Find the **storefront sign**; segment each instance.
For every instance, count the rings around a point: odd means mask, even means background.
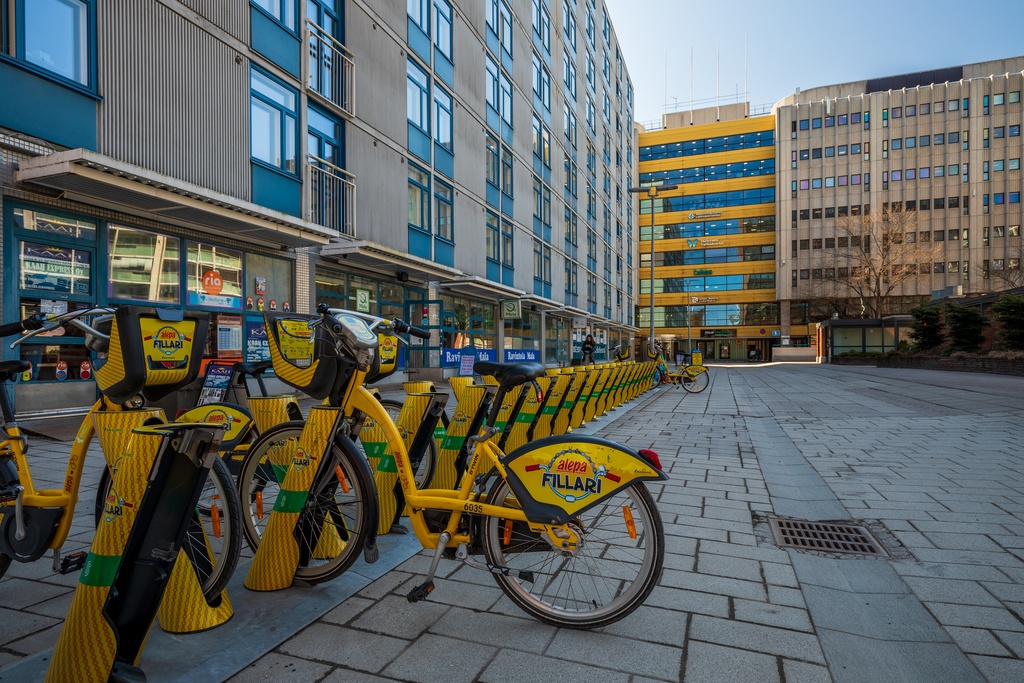
[[[694,276],[701,276],[712,275],[713,273],[712,269],[694,269]]]
[[[703,330],[702,337],[736,337],[736,330],[717,329],[712,330]]]
[[[68,366],[67,362],[63,360],[59,360],[55,366],[55,376],[58,381],[63,381],[67,379],[68,374],[67,370]]]
[[[243,353],[243,338],[242,317],[233,315],[217,315],[217,356],[226,359],[242,359]]]
[[[270,353],[267,338],[267,334],[264,321],[259,319],[254,319],[245,321],[245,335],[246,339],[245,358],[246,362],[257,362],[270,360]]]
[[[501,318],[508,320],[515,320],[521,318],[521,302],[517,299],[501,301]]]
[[[690,298],[692,304],[704,304],[715,303],[720,299],[717,297],[704,297],[694,296]]]
[[[539,351],[534,349],[504,349],[504,362],[539,362]]]
[[[370,313],[371,294],[370,290],[360,289],[355,289],[355,297],[356,301],[355,310],[358,312]]]
[[[719,217],[722,215],[722,212],[703,212],[699,213],[691,213],[686,217],[690,220],[710,218]]]
[[[442,349],[442,367],[459,367],[462,361],[463,349],[459,349],[447,347]],[[467,347],[468,354],[474,356],[474,360],[487,361],[496,361],[496,354],[493,349],[475,349],[471,347]]]
[[[87,380],[91,378],[91,363],[88,361],[83,361],[80,365],[80,371],[79,378],[83,380]]]
[[[202,277],[202,288],[204,293],[215,296],[220,294],[223,290],[223,280],[219,272],[211,269],[205,272]]]

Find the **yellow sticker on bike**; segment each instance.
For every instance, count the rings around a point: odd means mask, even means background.
[[[537,443],[511,456],[505,463],[510,479],[516,478],[533,501],[521,501],[529,518],[531,503],[557,506],[571,516],[639,480],[665,480],[665,475],[638,456],[610,442],[598,439],[557,438],[546,444]]]

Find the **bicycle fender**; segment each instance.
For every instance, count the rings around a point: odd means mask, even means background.
[[[638,482],[667,480],[667,476],[637,452],[619,444],[598,437],[560,435],[539,440],[514,451],[503,459],[509,484],[529,521],[544,524],[564,524],[574,517],[597,505],[618,491]]]
[[[249,435],[253,422],[253,418],[247,409],[238,405],[227,403],[212,403],[189,409],[180,415],[174,422],[181,423],[205,423],[215,425],[227,425],[227,429],[222,436],[221,449],[225,451],[233,450]]]

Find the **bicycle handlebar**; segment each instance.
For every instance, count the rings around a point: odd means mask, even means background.
[[[430,338],[430,331],[412,326],[399,319],[386,319],[368,313],[337,308],[330,308],[326,303],[322,303],[317,306],[317,312],[321,314],[329,330],[336,335],[341,333],[342,325],[334,316],[338,314],[351,315],[368,321],[370,329],[374,330],[378,327],[389,328],[399,334],[408,334],[415,337],[426,340]]]
[[[95,351],[105,351],[109,344],[109,334],[104,334],[81,318],[97,315],[102,317],[111,316],[114,312],[114,308],[104,307],[90,307],[57,315],[37,313],[18,323],[11,323],[0,327],[0,333],[17,325],[19,329],[1,336],[7,336],[21,332],[22,336],[12,342],[10,348],[14,348],[29,339],[42,333],[53,330],[65,324],[69,324],[81,330],[86,337],[86,347]]]
[[[34,330],[39,329],[44,325],[46,319],[46,315],[40,312],[36,313],[21,321],[0,325],[0,337],[6,337]]]

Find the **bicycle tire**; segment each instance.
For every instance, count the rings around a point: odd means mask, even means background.
[[[354,443],[347,436],[339,435],[330,450],[330,460],[321,466],[296,525],[296,537],[300,546],[300,563],[294,577],[297,582],[312,585],[333,579],[349,568],[359,556],[365,540],[376,523],[373,515],[368,514],[369,497],[376,495],[371,471]],[[298,438],[295,426],[303,424],[293,422],[278,426],[264,433],[246,456],[239,477],[239,496],[243,503],[243,524],[250,547],[256,552],[269,512],[273,509],[280,486],[276,476],[270,476],[271,465],[266,459],[266,453],[276,440],[283,446],[283,439]],[[258,485],[264,513],[262,519],[256,519],[257,490],[250,485],[255,481]],[[346,490],[335,475],[336,467],[341,467]]]
[[[196,510],[197,514],[186,535],[182,548],[191,559],[204,594],[208,600],[215,599],[226,586],[233,574],[240,558],[242,533],[239,527],[242,513],[233,478],[226,464],[220,457],[213,462]],[[110,471],[104,468],[97,490],[93,517],[97,526],[103,518],[104,506],[111,483]],[[214,495],[216,495],[220,534],[215,533],[212,514]],[[215,555],[208,565],[207,542]],[[195,519],[199,519],[205,534],[199,533]]]
[[[710,383],[710,376],[708,370],[700,371],[696,376],[690,377],[687,373],[683,373],[683,378],[682,385],[685,390],[690,393],[699,393],[706,389]],[[691,381],[685,381],[688,377]]]
[[[421,455],[415,469],[414,476],[418,490],[428,489],[434,477],[439,456],[438,446],[436,440],[431,438],[428,443],[427,452]],[[403,405],[402,402],[392,399],[382,399],[380,402],[396,424]],[[410,452],[408,455],[410,463],[415,461],[415,454]]]
[[[482,520],[482,541],[487,561],[502,571],[492,571],[492,576],[507,596],[523,610],[542,621],[559,627],[586,629],[603,626],[622,619],[643,603],[660,578],[664,557],[664,533],[660,516],[649,492],[641,481],[622,489],[570,522],[583,539],[574,554],[557,550],[523,524],[491,517]],[[498,478],[487,497],[488,504],[519,508],[506,480]],[[635,539],[630,537],[623,507],[628,507],[635,525]],[[532,572],[532,577],[521,577],[523,571]],[[605,590],[613,595],[601,595]]]
[[[237,479],[237,491],[242,510],[242,531],[251,550],[255,552],[264,526],[276,499],[277,491],[291,460],[291,452],[287,450],[289,443],[297,444],[304,425],[304,421],[291,421],[277,425],[263,433],[251,444],[242,462]],[[268,486],[271,491],[268,505],[262,493]],[[279,461],[279,465],[276,469],[272,463]],[[273,455],[280,452],[279,456]]]

